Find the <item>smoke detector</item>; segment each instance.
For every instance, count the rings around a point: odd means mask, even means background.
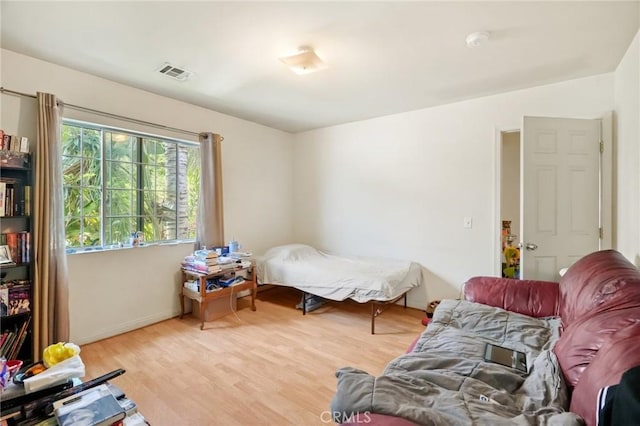
[[[326,68],[327,66],[315,52],[313,49],[307,46],[301,46],[295,54],[288,56],[278,58],[284,63],[295,73],[300,75],[315,72]]]
[[[174,66],[169,63],[165,62],[157,71],[164,75],[165,75],[179,81],[185,81],[194,75],[194,73],[186,70],[182,68]]]
[[[487,31],[480,31],[469,34],[466,38],[467,47],[472,48],[477,48],[485,44],[489,41],[490,33]]]

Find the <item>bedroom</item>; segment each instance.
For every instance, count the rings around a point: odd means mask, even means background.
[[[594,118],[614,109],[619,118],[615,218],[616,246],[638,265],[640,253],[640,211],[638,128],[638,58],[638,35],[624,46],[615,46],[625,58],[600,73],[463,101],[299,133],[286,132],[127,86],[5,48],[2,52],[2,87],[23,92],[48,91],[71,103],[195,131],[207,129],[224,135],[225,232],[258,254],[277,244],[300,240],[341,252],[410,258],[427,268],[427,287],[410,295],[409,306],[422,307],[427,300],[458,296],[460,283],[471,275],[494,272],[493,265],[495,187],[495,130],[517,129],[524,114]],[[191,250],[191,244],[180,245],[69,256],[71,340],[82,345],[178,315],[177,290],[177,261]],[[27,101],[2,95],[2,125],[33,137],[34,108]],[[462,220],[473,216],[473,229],[463,229]],[[75,117],[94,122],[96,117]]]

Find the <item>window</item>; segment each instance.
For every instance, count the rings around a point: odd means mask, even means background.
[[[200,153],[198,144],[169,139],[69,120],[64,120],[62,125],[63,163],[63,183],[65,212],[66,244],[68,248],[102,247],[128,243],[132,232],[142,231],[145,243],[191,239],[195,238],[197,205],[200,174]]]

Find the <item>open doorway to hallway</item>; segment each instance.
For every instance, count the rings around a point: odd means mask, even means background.
[[[520,274],[520,259],[518,246],[520,229],[520,148],[520,130],[501,132],[501,175],[500,190],[501,234],[500,238],[501,242],[500,253],[502,277],[518,278]]]

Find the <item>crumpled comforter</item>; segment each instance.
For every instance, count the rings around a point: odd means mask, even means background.
[[[379,378],[349,366],[337,370],[338,386],[330,407],[337,423],[359,413],[380,413],[404,418],[423,425],[511,424],[534,425],[582,425],[582,418],[567,411],[569,401],[567,389],[555,355],[551,350],[557,339],[560,322],[557,318],[538,319],[481,304],[459,300],[443,300],[436,310],[432,321],[420,337],[413,351],[390,362]],[[528,373],[483,360],[486,343],[491,343],[524,352],[527,356]]]

